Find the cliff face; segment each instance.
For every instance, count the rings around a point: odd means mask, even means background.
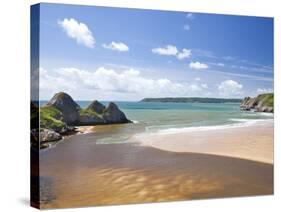
[[[52,98],[47,104],[49,106],[53,106],[59,110],[62,113],[64,122],[69,125],[73,125],[78,124],[79,120],[79,114],[80,106],[73,100],[71,96],[63,92],[62,92],[55,94]]]
[[[273,93],[269,93],[267,94],[261,94],[256,97],[253,98],[249,97],[245,97],[243,101],[241,102],[240,109],[246,111],[253,110],[257,112],[269,112],[273,113],[274,111],[274,95]]]
[[[112,102],[109,103],[107,107],[106,107],[96,100],[95,100],[85,109],[80,110],[80,125],[91,125],[112,124],[131,123],[131,121],[127,119],[126,115],[119,109],[117,105]]]
[[[131,122],[131,121],[127,119],[125,115],[117,106],[117,105],[112,102],[111,101],[105,109],[103,115],[103,119],[104,119],[106,123],[127,123]]]
[[[119,124],[124,123],[131,123],[131,121],[127,119],[126,115],[119,109],[117,105],[112,102],[109,103],[107,107],[106,107],[95,99],[87,108],[82,108],[66,93],[62,92],[55,94],[53,98],[45,105],[40,108],[40,127],[41,129],[40,134],[41,142],[48,142],[55,141],[61,139],[61,135],[75,130],[75,128],[70,126],[91,125]]]

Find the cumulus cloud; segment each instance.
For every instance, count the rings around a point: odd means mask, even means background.
[[[273,89],[271,88],[258,88],[256,92],[258,93],[256,94],[270,93],[274,92],[273,91]]]
[[[170,56],[173,55],[173,56],[177,55],[178,52],[177,47],[176,47],[172,45],[168,45],[164,47],[153,48],[152,51],[155,54]]]
[[[98,93],[107,99],[111,99],[114,97],[107,95],[110,93],[118,93],[130,95],[132,94],[133,98],[138,99],[150,96],[150,97],[157,96],[174,96],[197,95],[204,91],[208,88],[207,84],[197,82],[187,83],[181,83],[165,78],[151,78],[143,76],[140,71],[133,69],[128,69],[120,71],[117,71],[113,69],[108,69],[104,67],[100,67],[95,70],[91,71],[74,68],[60,68],[50,72],[45,70],[41,74],[40,80],[41,90],[53,93],[63,90],[71,93],[86,90],[91,93],[94,92]]]
[[[123,52],[129,51],[129,47],[124,43],[120,42],[116,42],[112,41],[112,42],[108,44],[104,44],[102,45],[104,48],[113,50]]]
[[[76,20],[72,18],[68,19],[66,18],[62,20],[58,20],[58,25],[66,32],[67,36],[75,40],[76,40],[77,43],[85,46],[91,48],[93,48],[95,43],[95,40],[92,34],[87,25],[81,22],[80,23]]]
[[[208,87],[209,86],[205,83],[203,83],[202,82],[201,87],[207,89]]]
[[[185,58],[189,58],[191,55],[191,50],[187,49],[183,49],[182,52],[178,52],[177,57],[180,61],[181,60]]]
[[[168,56],[175,56],[180,60],[184,59],[185,58],[189,58],[191,55],[191,50],[183,48],[182,51],[179,51],[176,46],[170,45],[168,45],[164,47],[153,48],[152,51],[155,54],[163,55]]]
[[[234,97],[242,94],[242,91],[243,85],[238,83],[238,82],[231,80],[227,80],[222,82],[221,82],[218,87],[219,93],[221,96],[228,97]]]
[[[197,62],[191,62],[189,65],[190,68],[195,69],[207,69],[208,67],[208,65],[203,63]]]

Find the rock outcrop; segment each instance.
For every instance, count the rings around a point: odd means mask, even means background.
[[[106,107],[101,103],[95,100],[86,108],[82,108],[66,93],[61,92],[56,94],[46,105],[40,107],[40,146],[45,148],[47,142],[51,142],[59,140],[62,138],[62,135],[69,134],[75,132],[75,126],[99,125],[112,124],[131,123],[131,121],[127,119],[126,115],[119,109],[117,105],[112,102],[109,103],[107,107]]]
[[[71,97],[71,96],[63,92],[62,92],[55,94],[53,97],[46,105],[56,107],[63,115],[63,121],[68,125],[77,125],[79,122],[79,113],[80,107]]]
[[[106,123],[110,124],[117,123],[131,123],[131,121],[127,119],[124,113],[120,110],[119,109],[117,105],[112,102],[111,101],[105,109],[104,112],[103,117]]]
[[[107,107],[106,107],[102,104],[96,100],[94,100],[87,108],[83,109],[80,110],[80,125],[95,125],[110,124],[131,123],[131,121],[127,119],[126,115],[119,109],[117,105],[112,102],[109,103]]]
[[[274,101],[274,95],[273,93],[270,93],[266,94],[261,94],[256,97],[252,98],[250,97],[245,97],[243,101],[241,102],[240,109],[243,110],[248,111],[252,110],[256,112],[269,112],[273,113],[274,111],[273,103]]]
[[[95,111],[96,113],[101,114],[104,112],[105,108],[105,106],[98,101],[96,100],[95,100],[86,108],[89,110]]]
[[[57,141],[61,139],[63,137],[60,134],[50,129],[41,129],[40,132],[40,141],[41,143],[50,142]]]

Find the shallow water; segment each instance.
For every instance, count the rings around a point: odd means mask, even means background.
[[[274,119],[272,115],[249,112],[240,112],[239,104],[159,103],[148,103],[116,102],[121,110],[136,123],[130,124],[95,126],[92,133],[71,136],[56,144],[51,148],[40,151],[40,165],[41,207],[46,208],[76,207],[84,206],[134,203],[210,198],[273,194],[273,165],[259,162],[205,154],[167,152],[150,147],[140,146],[135,139],[139,135],[165,133],[205,129],[221,129],[249,125]],[[78,102],[83,108],[90,102]]]
[[[248,126],[257,122],[259,122],[273,119],[273,114],[268,113],[240,112],[240,103],[165,103],[143,102],[115,102],[119,107],[134,124],[118,125],[116,126],[96,127],[95,131],[96,133],[95,138],[98,143],[119,143],[126,142],[133,136],[137,134],[150,133],[167,133],[177,131],[201,130],[201,128],[222,129],[235,126]],[[78,101],[78,103],[81,107],[85,107],[91,102],[85,101]],[[102,102],[106,105],[109,102]]]
[[[163,151],[148,147],[139,146],[135,144],[96,144],[89,134],[73,136],[60,143],[54,148],[43,151],[40,156],[41,195],[41,208],[77,207],[82,206],[120,204],[196,199],[254,195],[260,195],[273,194],[273,165],[232,158],[190,153],[176,153]]]

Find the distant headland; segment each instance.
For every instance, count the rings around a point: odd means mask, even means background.
[[[163,98],[145,98],[140,101],[141,102],[161,102],[166,103],[164,102],[170,103],[168,102],[175,103],[239,103],[243,100],[241,99],[235,99],[217,98],[209,98],[191,97],[165,97]]]

